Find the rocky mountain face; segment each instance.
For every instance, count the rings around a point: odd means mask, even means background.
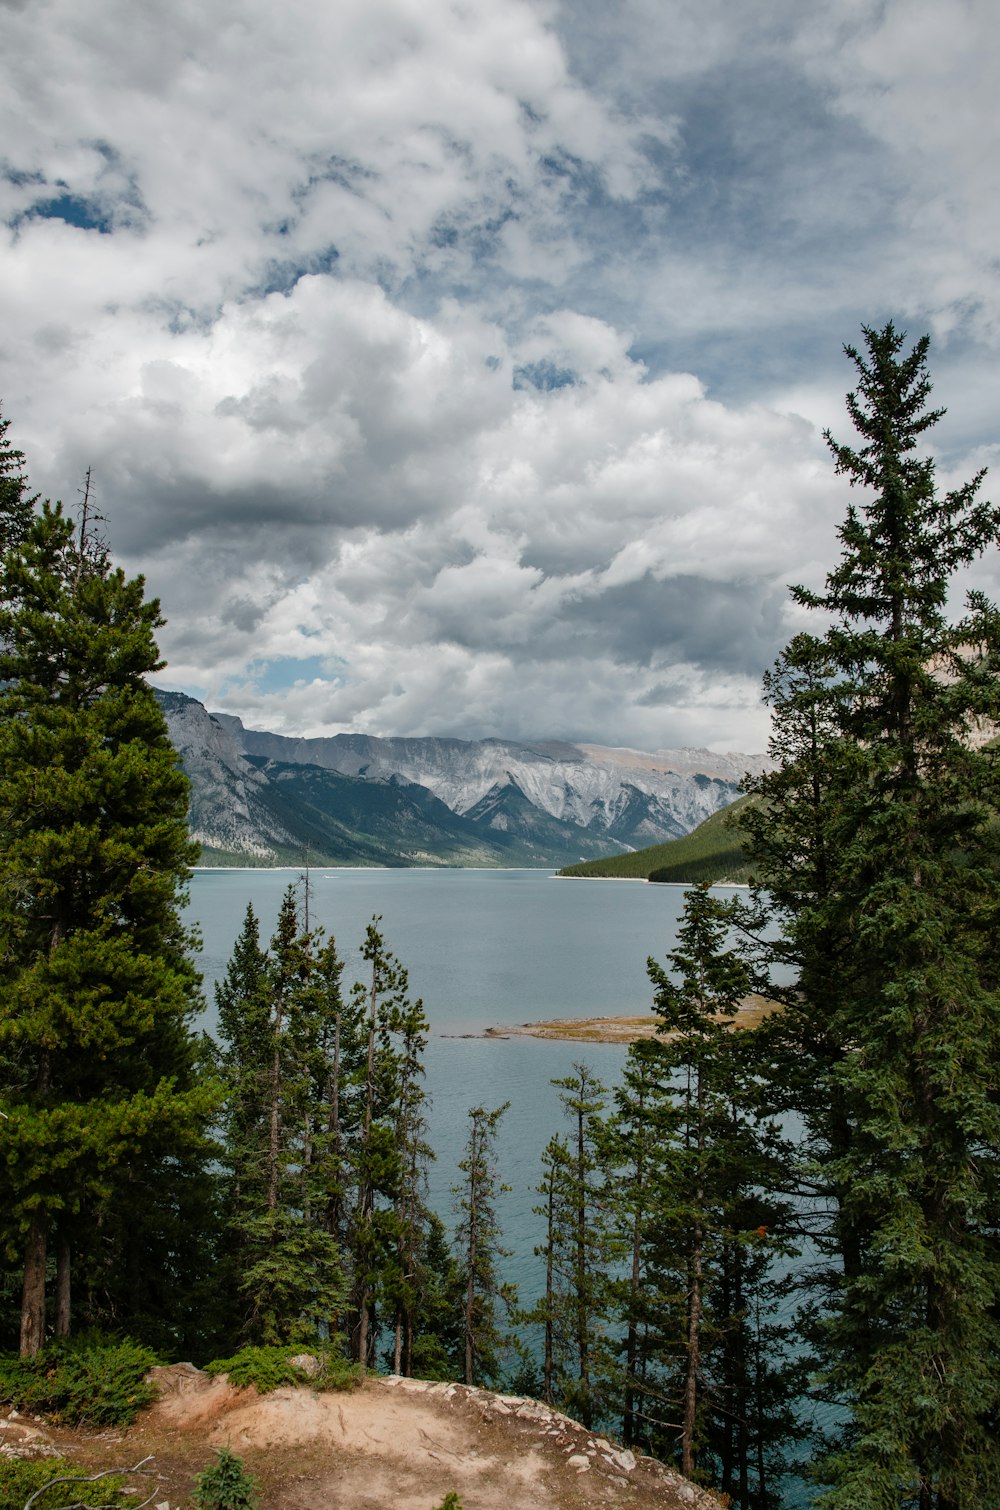
[[[325,738],[295,738],[246,729],[237,717],[209,713],[199,702],[182,694],[157,691],[170,733],[192,784],[191,826],[207,864],[296,864],[306,851],[313,863],[408,865],[416,864],[558,866],[679,837],[738,796],[742,775],[762,768],[764,758],[690,750],[666,750],[653,753],[543,741],[529,744],[505,740],[399,739],[344,734]]]

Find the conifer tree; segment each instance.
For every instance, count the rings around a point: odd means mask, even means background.
[[[852,1411],[853,1423],[828,1465],[830,1507],[911,1505],[923,1510],[972,1510],[1000,1496],[1000,1460],[994,1428],[1000,1406],[1000,1258],[995,1241],[1000,1143],[996,1071],[1000,1050],[995,941],[1000,923],[997,755],[982,737],[1000,714],[996,669],[1000,628],[993,606],[975,592],[958,623],[946,617],[951,579],[997,541],[1000,510],[978,498],[982,475],[940,497],[923,439],[944,411],[928,408],[927,338],[906,351],[904,336],[891,325],[864,331],[864,350],[845,348],[859,379],[846,404],[859,440],[849,446],[827,437],[837,468],[863,495],[840,529],[842,555],[821,593],[793,588],[796,603],[824,613],[825,633],[799,641],[780,672],[775,716],[779,770],[754,784],[767,807],[769,834],[756,825],[753,842],[757,878],[774,896],[787,954],[800,968],[785,1027],[802,1064],[800,1106],[838,1216],[830,1235],[841,1259],[822,1345],[829,1384]],[[818,737],[811,752],[801,741],[808,701],[816,711]]]
[[[609,1240],[604,1214],[605,1200],[601,1146],[601,1118],[606,1090],[587,1065],[576,1063],[573,1075],[553,1080],[572,1128],[568,1138],[551,1138],[543,1156],[542,1207],[534,1209],[546,1219],[546,1244],[535,1252],[546,1259],[546,1279],[543,1297],[522,1319],[544,1327],[543,1395],[589,1426],[603,1409],[610,1358],[604,1342],[607,1299],[605,1276],[610,1255]]]
[[[330,1026],[338,1016],[340,965],[332,941],[321,947],[317,935],[301,930],[295,888],[287,888],[268,951],[260,949],[257,919],[249,907],[224,979],[216,990],[226,1083],[226,1160],[229,1170],[228,1259],[235,1272],[235,1288],[245,1299],[242,1335],[253,1342],[313,1341],[327,1332],[340,1311],[345,1291],[341,1248],[329,1220],[331,1194],[342,1171],[329,1137]]]
[[[373,1355],[378,1321],[377,1307],[401,1243],[400,1207],[408,1140],[419,1133],[419,1059],[425,1028],[421,1003],[409,1003],[407,972],[387,948],[376,916],[367,927],[362,956],[370,968],[369,980],[356,983],[353,995],[358,1019],[363,1022],[364,1057],[358,1063],[355,1090],[359,1109],[355,1170],[356,1203],[348,1239],[352,1278],[352,1305],[356,1321],[352,1329],[354,1357],[366,1368]],[[401,1056],[394,1037],[401,1031],[412,1040]]]
[[[776,1268],[787,1247],[778,1235],[783,1219],[782,1205],[766,1193],[784,1173],[785,1150],[762,1110],[752,1033],[731,1031],[731,1020],[751,981],[748,965],[729,943],[729,909],[702,884],[687,892],[677,947],[668,958],[669,969],[648,961],[663,1037],[633,1045],[614,1111],[601,1133],[601,1158],[608,1172],[605,1198],[620,1260],[609,1282],[611,1333],[620,1338],[619,1398],[625,1439],[663,1456],[677,1456],[685,1474],[719,1486],[741,1510],[768,1510],[777,1506],[782,1447],[798,1433],[790,1402],[795,1383],[787,1365],[787,1342],[774,1314],[786,1285]]]
[[[29,496],[24,453],[14,447],[7,438],[10,421],[0,416],[0,558],[23,543],[31,524],[37,498]]]
[[[701,1389],[706,1276],[713,1240],[712,1188],[719,1117],[725,1093],[726,1026],[749,987],[746,964],[732,951],[724,948],[728,922],[723,906],[711,896],[708,883],[701,883],[686,893],[677,946],[669,958],[678,981],[652,958],[646,967],[655,988],[654,1010],[660,1018],[660,1031],[675,1035],[668,1057],[675,1068],[683,1072],[687,1080],[681,1090],[684,1146],[680,1161],[682,1178],[687,1188],[680,1197],[687,1209],[684,1224],[687,1307],[681,1437],[681,1468],[686,1477],[692,1476],[699,1439],[703,1436]]]
[[[0,1167],[0,1204],[8,1243],[24,1245],[21,1351],[34,1355],[44,1339],[47,1253],[57,1254],[56,1328],[69,1330],[72,1247],[92,1226],[96,1210],[141,1166],[202,1153],[211,1094],[197,1083],[195,1040],[188,1024],[200,1001],[179,906],[193,853],[185,826],[187,786],[145,675],[159,667],[154,635],[161,622],[157,603],[145,601],[142,579],[127,580],[100,543],[76,531],[59,506],[44,505],[4,558],[0,589],[0,1041],[5,1157]]]
[[[502,1245],[500,1224],[496,1206],[498,1195],[510,1188],[500,1183],[495,1160],[497,1128],[510,1102],[489,1111],[480,1106],[469,1109],[469,1128],[464,1157],[458,1166],[465,1179],[453,1188],[459,1217],[456,1233],[464,1291],[462,1318],[465,1384],[472,1385],[494,1381],[499,1375],[501,1354],[509,1339],[497,1312],[500,1304],[509,1309],[515,1302],[514,1288],[502,1281],[498,1262],[510,1254]]]

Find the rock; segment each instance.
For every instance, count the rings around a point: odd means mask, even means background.
[[[319,1360],[316,1356],[303,1352],[288,1359],[289,1365],[309,1377],[315,1377],[321,1372],[321,1366]]]
[[[589,1460],[585,1455],[576,1453],[570,1456],[566,1461],[566,1466],[573,1469],[580,1474],[589,1470],[591,1465]]]
[[[636,1459],[634,1454],[628,1449],[613,1450],[609,1449],[607,1453],[608,1459],[617,1467],[625,1472],[633,1472],[636,1466]]]

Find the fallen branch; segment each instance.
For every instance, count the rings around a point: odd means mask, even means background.
[[[62,1484],[78,1484],[94,1483],[105,1477],[117,1475],[145,1474],[149,1475],[153,1472],[143,1466],[152,1461],[152,1454],[143,1459],[133,1467],[108,1469],[89,1477],[67,1476],[52,1479],[33,1493],[25,1503],[24,1510],[29,1510],[41,1496],[54,1486]],[[63,1510],[101,1510],[101,1507],[90,1506],[86,1501],[81,1500],[63,1508]],[[142,1510],[151,1502],[156,1492],[157,1486],[155,1482],[147,1498],[129,1509]]]

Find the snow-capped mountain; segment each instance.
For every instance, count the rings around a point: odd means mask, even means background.
[[[738,795],[742,776],[762,769],[764,757],[693,750],[663,750],[653,753],[550,741],[524,743],[501,739],[384,738],[347,734],[323,738],[297,738],[246,729],[237,717],[209,713],[194,700],[177,693],[159,693],[171,735],[192,781],[192,827],[207,852],[230,858],[244,854],[252,864],[300,852],[303,847],[330,860],[354,848],[368,863],[565,864],[580,858],[640,847],[683,835]]]

